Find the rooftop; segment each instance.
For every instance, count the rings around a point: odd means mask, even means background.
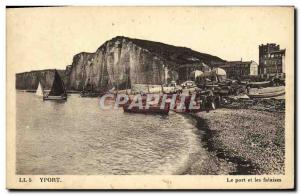
[[[235,66],[246,65],[250,66],[250,64],[254,63],[252,62],[256,63],[255,62],[251,60],[252,61],[227,61],[225,64],[220,66],[221,68],[224,67],[231,67]]]

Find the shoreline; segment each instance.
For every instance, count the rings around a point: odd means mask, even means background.
[[[202,112],[195,114],[186,114],[184,117],[191,118],[197,122],[196,126],[198,130],[195,134],[201,141],[200,145],[207,153],[206,157],[195,158],[191,157],[188,168],[181,174],[194,175],[249,175],[272,174],[284,174],[284,113],[273,113],[249,109],[237,109],[222,108],[210,111],[209,113]],[[270,167],[270,162],[274,163]]]
[[[187,120],[184,122],[194,127],[190,132],[193,144],[196,142],[198,147],[189,150],[184,165],[175,171],[175,175],[230,175],[273,174],[284,174],[284,118],[285,114],[282,110],[285,104],[272,104],[274,100],[261,100],[256,104],[245,107],[243,103],[236,101],[234,107],[229,104],[222,108],[216,110],[212,110],[208,113],[204,112],[196,113],[176,113]],[[270,112],[266,110],[276,110],[276,112]],[[271,109],[264,109],[269,107]],[[266,165],[269,164],[274,167]]]

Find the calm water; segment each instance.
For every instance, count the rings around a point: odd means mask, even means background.
[[[79,95],[71,95],[66,102],[61,103],[53,101],[43,101],[41,97],[37,97],[34,93],[17,92],[17,174],[134,174],[177,174],[182,172],[185,168],[190,154],[199,150],[199,141],[194,132],[196,129],[187,119],[180,115],[171,112],[168,116],[133,114],[124,113],[122,109],[114,110],[101,110],[99,107],[99,99],[95,98],[80,98]]]

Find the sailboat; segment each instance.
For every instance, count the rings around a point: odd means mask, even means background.
[[[39,96],[44,96],[44,90],[42,84],[41,86],[41,82],[39,82],[38,87],[36,91],[36,95]]]
[[[67,95],[65,87],[63,82],[57,71],[58,70],[55,70],[55,74],[53,83],[50,91],[47,95],[43,97],[43,100],[67,100]]]

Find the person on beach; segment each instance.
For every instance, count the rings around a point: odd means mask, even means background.
[[[220,94],[216,94],[214,98],[215,106],[216,108],[220,107],[221,103],[221,95]]]
[[[247,85],[246,90],[248,95],[250,92],[250,85]]]
[[[210,89],[207,97],[206,100],[205,108],[207,113],[209,113],[210,109],[214,109],[213,100],[214,102],[213,98],[214,99],[213,93]]]
[[[189,97],[188,95],[185,99],[185,111],[189,113],[190,111],[189,107],[191,99],[191,94]]]

